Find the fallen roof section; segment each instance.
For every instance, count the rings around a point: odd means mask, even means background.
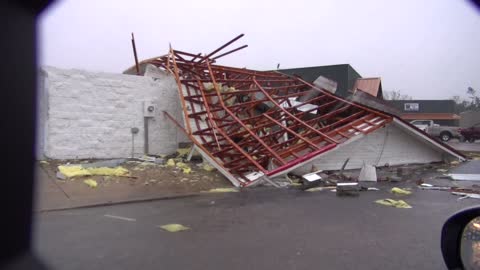
[[[247,185],[259,178],[251,175],[262,176],[278,175],[292,167],[307,161],[319,154],[331,150],[343,142],[361,134],[368,134],[392,121],[392,117],[342,99],[328,92],[298,78],[293,78],[277,72],[259,71],[216,65],[210,63],[221,56],[213,57],[215,53],[203,56],[188,53],[171,49],[169,55],[151,60],[150,63],[169,71],[176,77],[184,114],[186,132],[201,152],[230,174],[229,179],[235,178],[239,182],[234,184]],[[317,88],[318,94],[306,100],[299,101],[301,97],[306,95],[313,88]]]
[[[240,35],[207,55],[196,54],[170,49],[169,54],[155,59],[148,59],[148,63],[168,71],[175,76],[182,105],[185,131],[194,144],[197,150],[229,179],[235,186],[247,186],[261,179],[269,181],[269,177],[283,175],[324,153],[330,151],[345,142],[370,133],[393,121],[394,116],[341,98],[304,80],[272,71],[261,71],[217,65],[213,63],[219,58],[246,47],[245,45],[222,54],[216,55],[222,50],[244,35]],[[176,121],[177,126],[182,126]]]

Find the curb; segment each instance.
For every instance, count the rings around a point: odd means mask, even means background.
[[[124,200],[112,201],[87,204],[82,204],[68,207],[48,208],[38,210],[34,210],[35,213],[41,213],[61,211],[67,210],[87,208],[93,208],[98,207],[118,205],[125,204],[129,204],[145,202],[153,201],[168,200],[186,198],[199,196],[202,193],[189,193],[185,194],[173,195],[168,195],[159,197],[141,198],[136,199]]]

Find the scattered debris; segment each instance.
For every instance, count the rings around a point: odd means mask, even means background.
[[[301,176],[302,181],[304,189],[305,190],[311,189],[318,186],[323,183],[322,178],[319,174],[321,171],[322,170],[306,174]]]
[[[461,181],[480,181],[480,174],[448,174],[446,175],[454,180]]]
[[[166,162],[164,158],[156,158],[154,162],[156,164],[160,165],[164,165]]]
[[[457,200],[467,199],[466,198],[480,199],[480,194],[471,193],[459,192],[452,192],[451,194],[459,196],[463,196]]]
[[[126,159],[112,159],[110,160],[105,160],[87,163],[82,164],[81,166],[84,168],[100,168],[104,167],[113,168],[117,167],[122,164],[126,162]]]
[[[360,187],[358,183],[350,182],[346,182],[344,183],[337,183],[336,188],[337,196],[355,196],[359,195]]]
[[[105,214],[104,217],[108,217],[109,218],[122,220],[126,221],[135,222],[136,220],[137,219],[125,217],[113,215]]]
[[[43,164],[50,164],[47,162],[48,161],[42,160],[38,163]]]
[[[359,176],[358,181],[369,181],[376,182],[377,180],[376,168],[374,166],[370,165],[364,163]]]
[[[216,170],[215,168],[206,162],[204,162],[202,166],[203,170],[210,172]]]
[[[178,232],[183,231],[190,230],[190,228],[181,224],[165,224],[167,225],[158,226],[161,228],[169,232]]]
[[[87,179],[83,181],[85,184],[92,188],[96,188],[98,185],[98,184],[95,180],[91,179]]]
[[[158,164],[153,162],[149,162],[143,161],[145,162],[136,162],[137,166],[136,166],[131,170],[139,171],[143,171],[147,168],[149,167],[153,167],[158,166]]]
[[[136,159],[147,162],[155,162],[156,158],[157,157],[149,156],[143,155],[145,156],[143,156],[139,158]]]
[[[460,162],[456,160],[455,161],[451,161],[450,164],[453,165],[458,165]]]
[[[443,172],[444,173],[449,171],[446,169],[437,169],[438,172]]]
[[[265,174],[261,172],[252,172],[250,173],[245,175],[244,177],[250,181],[252,182],[258,179],[261,179]]]
[[[97,175],[124,176],[129,177],[129,171],[122,167],[108,168],[110,167],[101,167],[97,168],[93,167],[84,167],[81,165],[72,165],[68,166],[58,166],[59,172],[68,178],[80,176],[92,176]]]
[[[322,191],[325,189],[322,187],[313,187],[315,188],[310,188],[305,190],[305,191],[312,192],[318,191]]]
[[[295,187],[296,186],[303,186],[303,184],[302,183],[292,182],[288,185],[293,186]]]
[[[433,185],[431,184],[425,183],[421,183],[420,186],[423,187],[433,187]]]
[[[302,177],[305,181],[312,182],[319,180],[320,180],[323,178],[317,174],[323,171],[321,170],[319,171],[318,171],[310,173],[303,175],[302,176]]]
[[[67,178],[64,174],[59,171],[56,172],[56,177],[59,179],[64,180],[68,179]]]
[[[480,189],[479,191],[478,187],[474,187],[474,185],[473,184],[472,188],[464,188],[456,187],[452,187],[451,190],[455,192],[461,192],[475,194],[480,194]]]
[[[216,189],[211,189],[205,192],[212,193],[220,193],[235,192],[239,192],[239,190],[235,188],[214,188]]]
[[[397,208],[406,208],[404,209],[412,208],[408,203],[402,200],[395,200],[387,198],[387,199],[376,200],[375,202],[382,205],[389,206]]]
[[[451,187],[447,187],[433,186],[425,186],[421,185],[417,187],[421,188],[419,189],[426,190],[451,190]]]
[[[186,148],[181,148],[177,149],[177,152],[178,156],[176,157],[182,158],[186,158],[192,149],[193,148],[190,147]]]
[[[402,195],[410,195],[412,192],[405,189],[400,188],[396,187],[395,187],[391,189],[391,192],[395,194]]]
[[[368,187],[367,190],[370,191],[379,191],[380,189],[373,187]]]
[[[61,161],[55,160],[50,161],[50,165],[40,165],[42,170],[49,176],[53,177],[53,184],[58,185],[59,189],[68,191],[77,190],[83,190],[86,195],[96,192],[97,196],[104,196],[100,194],[106,194],[107,197],[111,197],[111,192],[117,192],[117,190],[125,190],[124,195],[145,192],[164,195],[179,194],[193,194],[215,188],[224,187],[231,187],[230,182],[224,178],[222,174],[216,171],[212,172],[208,172],[196,167],[193,163],[185,162],[193,171],[189,174],[184,174],[181,169],[174,167],[169,167],[155,164],[155,163],[133,159],[127,161],[121,166],[130,172],[130,176],[121,176],[109,175],[99,176],[95,175],[87,176],[81,176],[69,178],[61,173],[58,169],[59,165],[69,166],[68,164],[83,166],[85,164],[91,164],[95,160],[65,160]],[[91,190],[83,181],[90,178],[96,180],[98,184],[97,188]],[[56,174],[64,179],[57,179]],[[179,181],[185,177],[187,181]]]
[[[191,169],[187,164],[182,162],[178,162],[177,164],[176,162],[176,167],[182,169],[183,173],[188,174],[190,174],[192,170]]]

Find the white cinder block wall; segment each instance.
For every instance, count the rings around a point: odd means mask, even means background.
[[[188,141],[171,121],[165,118],[162,111],[167,111],[182,124],[181,108],[179,103],[177,87],[174,78],[169,75],[158,73],[164,78],[159,79],[155,78],[120,74],[98,73],[73,69],[69,70],[47,67],[42,69],[42,80],[40,94],[44,98],[40,99],[39,110],[39,118],[37,151],[47,157],[55,159],[113,158],[130,157],[132,152],[132,139],[131,128],[136,127],[140,130],[138,134],[134,135],[134,153],[136,157],[144,154],[144,130],[143,101],[148,100],[154,100],[158,106],[157,114],[149,120],[149,154],[167,154],[177,150],[179,141]]]
[[[385,164],[394,165],[435,162],[444,160],[440,150],[435,150],[427,141],[415,136],[411,135],[398,127],[393,122],[385,127],[377,130],[336,150],[331,151],[306,165],[295,169],[293,173],[300,174],[311,172],[312,168],[318,170],[339,170],[347,158],[351,158],[350,159],[345,169],[357,169],[362,167],[363,163],[379,166],[384,166]]]

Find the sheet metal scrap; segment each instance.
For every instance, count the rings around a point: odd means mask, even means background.
[[[261,71],[217,65],[213,63],[221,57],[246,47],[246,45],[216,56],[223,49],[243,36],[243,34],[205,56],[171,49],[168,55],[149,61],[151,64],[168,71],[175,76],[177,83],[184,115],[185,131],[202,155],[215,166],[236,186],[247,186],[260,179],[269,180],[269,178],[285,174],[294,168],[354,137],[369,133],[392,121],[391,117],[376,111],[342,99],[299,78],[290,77],[273,71]],[[306,100],[301,98],[314,88],[320,93]],[[176,121],[171,116],[167,115],[171,120]]]

